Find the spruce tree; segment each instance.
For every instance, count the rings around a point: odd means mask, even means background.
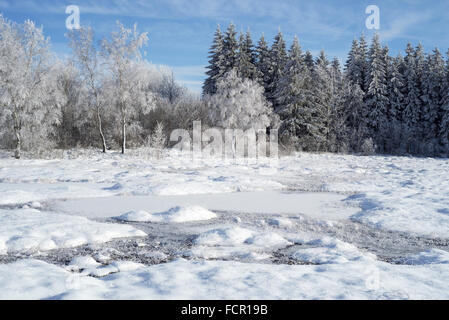
[[[423,102],[423,138],[426,143],[427,150],[425,150],[426,154],[431,155],[437,152],[438,148],[436,140],[438,136],[440,118],[441,114],[441,103],[444,91],[445,65],[443,57],[439,50],[435,48],[432,54],[427,56],[422,82],[423,88],[423,94],[422,98]]]
[[[279,84],[276,94],[277,98],[276,100],[278,107],[276,110],[279,115],[282,122],[280,129],[280,135],[281,141],[286,142],[300,150],[311,151],[317,150],[325,141],[322,134],[322,127],[317,116],[317,112],[314,83],[312,73],[305,63],[300,45],[296,37],[289,52],[289,57]]]
[[[276,94],[280,80],[283,76],[283,72],[287,63],[287,56],[286,45],[281,31],[279,31],[275,38],[272,46],[270,52],[270,58],[271,68],[269,74],[269,78],[270,76],[268,87],[267,96],[270,102],[272,102],[274,109],[278,108],[277,107],[277,99]]]
[[[245,35],[241,34],[239,38],[239,46],[237,54],[236,66],[237,74],[242,78],[253,80],[257,80],[258,76],[257,67],[256,69],[255,62],[256,62],[253,45],[250,33],[249,34],[249,30]]]
[[[262,35],[258,43],[256,50],[256,65],[258,73],[259,84],[263,86],[265,90],[265,95],[267,98],[267,94],[269,91],[269,87],[271,79],[271,55],[270,50],[266,41],[264,35]]]
[[[442,149],[443,154],[449,157],[449,49],[447,55],[447,59],[446,63],[444,83],[443,88],[443,92],[442,96],[443,96],[441,103],[441,119],[439,131],[439,139]]]
[[[238,54],[239,44],[236,37],[237,33],[235,30],[235,25],[231,22],[225,34],[223,42],[223,75],[226,74],[235,68],[236,68]]]
[[[369,68],[365,86],[367,89],[365,100],[365,115],[367,119],[367,123],[369,132],[383,152],[384,150],[384,146],[385,140],[389,138],[385,136],[386,130],[385,126],[387,122],[387,109],[388,103],[386,69],[386,54],[380,43],[379,35],[375,35],[369,52]]]
[[[421,98],[422,94],[420,77],[422,76],[421,71],[422,71],[416,58],[423,54],[414,49],[410,43],[409,43],[406,50],[405,65],[405,75],[406,95],[404,105],[404,111],[403,115],[407,133],[407,152],[415,154],[419,153],[420,147],[420,140],[422,136],[421,124],[422,114],[422,102]]]
[[[388,137],[384,152],[400,154],[402,151],[402,147],[404,134],[403,121],[402,117],[404,101],[404,77],[401,71],[404,63],[404,58],[400,55],[397,57],[390,60],[387,66],[387,73],[388,107],[387,114],[389,139]]]
[[[207,67],[208,71],[206,73],[208,77],[205,81],[203,87],[203,95],[211,95],[216,93],[216,83],[224,74],[224,65],[223,46],[224,44],[223,35],[219,26],[218,25],[214,37],[213,44],[209,52],[209,66]]]

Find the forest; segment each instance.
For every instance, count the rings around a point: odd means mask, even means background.
[[[202,121],[203,128],[212,127],[240,129],[278,129],[281,149],[285,152],[302,151],[365,154],[383,154],[446,157],[449,153],[449,62],[437,48],[427,54],[422,46],[408,44],[404,55],[392,56],[377,34],[369,44],[364,35],[354,40],[344,65],[336,58],[329,60],[324,50],[316,57],[308,50],[303,50],[296,36],[289,49],[280,30],[270,45],[263,36],[254,45],[250,32],[238,33],[233,23],[223,32],[217,27],[209,54],[209,63],[201,97],[190,92],[176,81],[172,71],[167,67],[156,66],[146,61],[147,33],[138,31],[137,26],[127,28],[119,22],[109,36],[97,39],[93,29],[83,28],[66,32],[71,48],[71,56],[63,59],[52,53],[49,40],[41,29],[30,20],[20,24],[0,16],[0,148],[14,150],[14,156],[19,159],[24,151],[37,156],[56,149],[95,147],[104,151],[118,149],[125,153],[126,149],[144,146],[159,148],[169,146],[168,135],[175,129],[191,129],[194,121]]]

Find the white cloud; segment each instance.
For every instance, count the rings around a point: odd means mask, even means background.
[[[389,26],[385,29],[381,29],[379,33],[383,41],[393,40],[393,39],[406,37],[410,39],[412,32],[417,25],[431,19],[433,15],[431,12],[420,12],[418,13],[409,13],[395,16]]]

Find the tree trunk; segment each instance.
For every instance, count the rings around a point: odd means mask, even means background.
[[[21,144],[20,129],[19,131],[16,127],[15,129],[15,132],[17,143],[16,142],[15,157],[16,159],[20,159],[21,157]]]
[[[16,159],[20,159],[21,157],[21,145],[20,122],[18,118],[18,113],[16,107],[13,113],[14,123],[14,133],[16,137],[16,146],[15,153],[14,155]]]
[[[100,113],[98,107],[97,109],[97,115],[98,127],[101,139],[102,139],[102,145],[103,153],[106,153],[106,148],[107,150],[105,138],[102,128],[102,125]]]
[[[123,118],[122,125],[122,154],[125,154],[126,142],[126,123],[125,118]]]

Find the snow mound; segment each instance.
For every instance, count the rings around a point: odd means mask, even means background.
[[[208,231],[198,236],[198,238],[194,241],[198,245],[214,246],[219,245],[225,245],[230,246],[242,244],[255,235],[254,231],[245,228],[239,227],[228,227],[226,228],[221,228]]]
[[[414,265],[440,264],[449,264],[449,252],[437,249],[433,249],[414,255],[412,255],[400,261],[405,264]]]
[[[261,233],[263,234],[258,234],[246,240],[245,243],[253,245],[260,247],[271,247],[269,248],[278,247],[283,247],[293,244],[281,236],[275,233]]]
[[[301,249],[292,254],[292,258],[304,263],[319,264],[339,264],[346,263],[350,261],[376,260],[376,256],[372,254],[361,252],[358,248],[351,244],[332,238],[326,237],[321,239],[311,241],[305,244],[317,247]]]
[[[195,241],[195,246],[184,254],[209,259],[217,259],[221,258],[234,259],[232,258],[263,260],[271,257],[266,252],[278,248],[285,247],[292,244],[278,234],[270,232],[259,232],[236,226],[210,230],[203,233],[198,236]]]
[[[181,207],[177,206],[167,211],[158,213],[149,213],[145,211],[131,211],[123,215],[115,218],[118,220],[133,222],[173,222],[178,223],[196,221],[208,220],[216,218],[218,216],[216,214],[204,208],[199,206],[195,206]]]
[[[268,220],[268,224],[272,226],[284,228],[292,227],[293,226],[293,222],[290,219],[286,218],[273,218]]]
[[[95,268],[101,265],[100,263],[99,263],[91,257],[89,256],[83,256],[81,257],[77,257],[73,259],[70,263],[68,267],[69,270],[74,271],[78,271],[89,268]]]
[[[0,210],[0,222],[0,252],[6,253],[28,251],[46,251],[61,248],[68,248],[75,247],[90,243],[102,243],[107,242],[115,238],[134,237],[147,236],[144,232],[136,229],[130,226],[102,223],[92,221],[86,218],[52,213],[41,212],[34,209],[19,209],[17,210]]]

